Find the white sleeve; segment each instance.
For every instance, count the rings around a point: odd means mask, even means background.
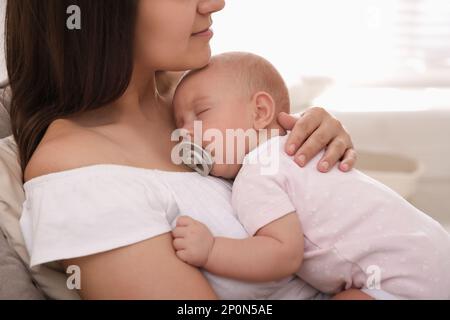
[[[53,179],[40,180],[35,183],[25,184],[26,198],[23,204],[23,209],[20,223],[27,249],[30,255],[30,267],[48,262],[90,255],[133,244],[171,231],[171,227],[166,215],[171,206],[168,193],[163,191],[163,185],[151,187],[136,176],[132,176],[107,174],[108,175],[67,175]]]

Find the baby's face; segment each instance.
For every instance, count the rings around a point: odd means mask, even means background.
[[[206,69],[199,72],[184,80],[178,87],[173,101],[176,124],[178,128],[186,129],[190,134],[192,139],[199,139],[194,136],[194,121],[198,127],[201,122],[201,130],[196,131],[195,134],[201,133],[202,147],[210,152],[215,160],[215,164],[211,173],[213,175],[230,179],[235,177],[240,169],[244,157],[248,152],[250,147],[246,142],[242,147],[236,143],[237,139],[232,139],[233,143],[227,142],[226,133],[236,134],[236,129],[253,130],[253,117],[251,105],[251,97],[244,96],[233,82],[233,78],[222,71]]]

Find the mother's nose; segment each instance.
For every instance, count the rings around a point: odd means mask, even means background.
[[[200,0],[198,8],[199,13],[203,15],[210,14],[220,11],[225,7],[225,0]]]

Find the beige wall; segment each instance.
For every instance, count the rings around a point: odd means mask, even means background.
[[[417,190],[411,201],[415,206],[427,213],[448,227],[450,227],[450,100],[449,108],[445,110],[433,110],[410,112],[385,112],[375,113],[335,112],[336,116],[341,120],[351,133],[357,149],[379,152],[385,152],[404,155],[417,159],[425,165],[425,171]]]

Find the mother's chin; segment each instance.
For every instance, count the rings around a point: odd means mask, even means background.
[[[212,56],[212,52],[208,41],[204,43],[192,43],[186,53],[184,54],[182,62],[183,65],[177,70],[172,71],[184,71],[200,69],[208,65],[210,61]]]
[[[196,50],[189,50],[184,53],[177,58],[171,59],[172,61],[169,63],[160,65],[158,70],[162,71],[175,72],[182,72],[192,70],[200,69],[208,65],[210,61],[212,56],[210,47],[209,46],[202,48],[196,48]]]
[[[206,31],[197,33],[191,35],[186,49],[182,56],[178,61],[181,64],[177,70],[169,70],[172,71],[183,71],[200,69],[208,65],[211,59],[212,55],[212,51],[210,45],[210,41],[213,36],[213,32],[210,28]]]

